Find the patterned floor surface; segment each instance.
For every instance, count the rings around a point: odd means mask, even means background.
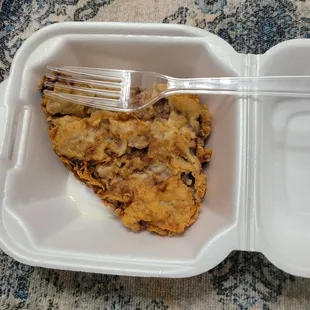
[[[310,280],[291,276],[274,267],[261,254],[241,252],[234,252],[223,262],[211,271],[189,279],[158,279],[125,277],[69,272],[30,267],[17,262],[0,252],[0,310],[27,309],[51,310],[58,309],[146,309],[150,310],[181,309],[310,309]],[[263,53],[276,44],[287,39],[301,37],[306,38],[310,37],[310,0],[131,0],[0,0],[0,82],[7,77],[10,64],[15,53],[25,39],[39,28],[54,22],[79,20],[155,22],[187,24],[209,30],[227,40],[240,53]]]

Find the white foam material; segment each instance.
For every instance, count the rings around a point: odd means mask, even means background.
[[[47,65],[89,66],[154,71],[177,77],[202,77],[215,76],[309,74],[310,68],[306,61],[310,46],[307,40],[297,40],[283,43],[261,56],[237,54],[225,41],[207,32],[187,26],[146,24],[76,23],[65,23],[47,27],[34,34],[20,49],[14,59],[8,82],[0,85],[0,96],[4,96],[4,101],[0,100],[0,119],[6,118],[6,131],[0,127],[0,137],[4,136],[0,157],[0,209],[0,244],[2,249],[16,259],[28,264],[54,268],[79,270],[115,274],[168,277],[185,277],[207,271],[219,263],[234,249],[260,251],[279,267],[293,274],[310,276],[310,208],[310,196],[306,185],[310,183],[310,143],[307,138],[310,132],[310,107],[306,100],[290,98],[235,98],[228,96],[201,96],[201,102],[208,102],[212,117],[212,134],[208,145],[214,149],[212,161],[207,169],[208,189],[198,221],[181,236],[165,238],[145,232],[135,234],[125,228],[109,209],[104,207],[92,192],[70,174],[52,152],[45,121],[40,106],[40,96],[37,87]]]

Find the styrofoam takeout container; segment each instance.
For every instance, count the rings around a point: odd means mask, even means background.
[[[0,234],[0,247],[12,257],[27,264],[55,268],[114,274],[167,277],[187,277],[207,271],[219,263],[233,250],[259,251],[278,267],[292,274],[310,277],[310,137],[310,100],[291,98],[205,96],[200,99],[208,103],[213,117],[212,132],[209,144],[215,151],[207,170],[208,190],[198,221],[182,236],[164,238],[147,232],[133,233],[124,227],[110,209],[104,207],[91,191],[73,177],[60,162],[52,150],[47,131],[47,125],[40,108],[40,95],[38,85],[47,64],[88,66],[155,71],[178,77],[287,75],[309,75],[310,71],[310,40],[293,40],[278,45],[263,55],[240,55],[221,39],[205,31],[186,26],[159,24],[85,23],[63,23],[47,27],[37,32],[24,43],[14,58],[9,78],[0,84],[0,193],[1,197]]]

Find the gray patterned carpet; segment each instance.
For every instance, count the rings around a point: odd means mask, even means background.
[[[80,273],[35,268],[18,263],[0,251],[0,310],[27,309],[41,310],[48,309],[147,309],[151,310],[180,309],[310,309],[310,280],[291,276],[274,267],[261,254],[234,252],[222,263],[210,272],[188,279],[156,279],[136,278]],[[287,39],[299,37],[310,37],[310,0],[130,0],[0,0],[0,82],[6,77],[14,54],[24,40],[36,30],[50,23],[73,20],[158,22],[187,24],[206,29],[217,34],[232,44],[237,51],[245,53],[262,53],[279,42]]]

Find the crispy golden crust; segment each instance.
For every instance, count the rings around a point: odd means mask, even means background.
[[[210,116],[207,105],[201,105],[197,96],[191,95],[181,95],[162,100],[146,110],[127,114],[93,109],[43,96],[41,105],[49,124],[49,134],[53,149],[69,170],[81,181],[94,190],[95,194],[106,204],[112,208],[121,219],[124,225],[134,231],[145,229],[155,232],[161,235],[169,235],[184,232],[185,228],[192,224],[197,218],[202,199],[206,191],[206,177],[201,167],[202,163],[210,161],[212,150],[204,147],[205,141],[211,130]],[[59,91],[60,87],[56,84],[52,91]]]

